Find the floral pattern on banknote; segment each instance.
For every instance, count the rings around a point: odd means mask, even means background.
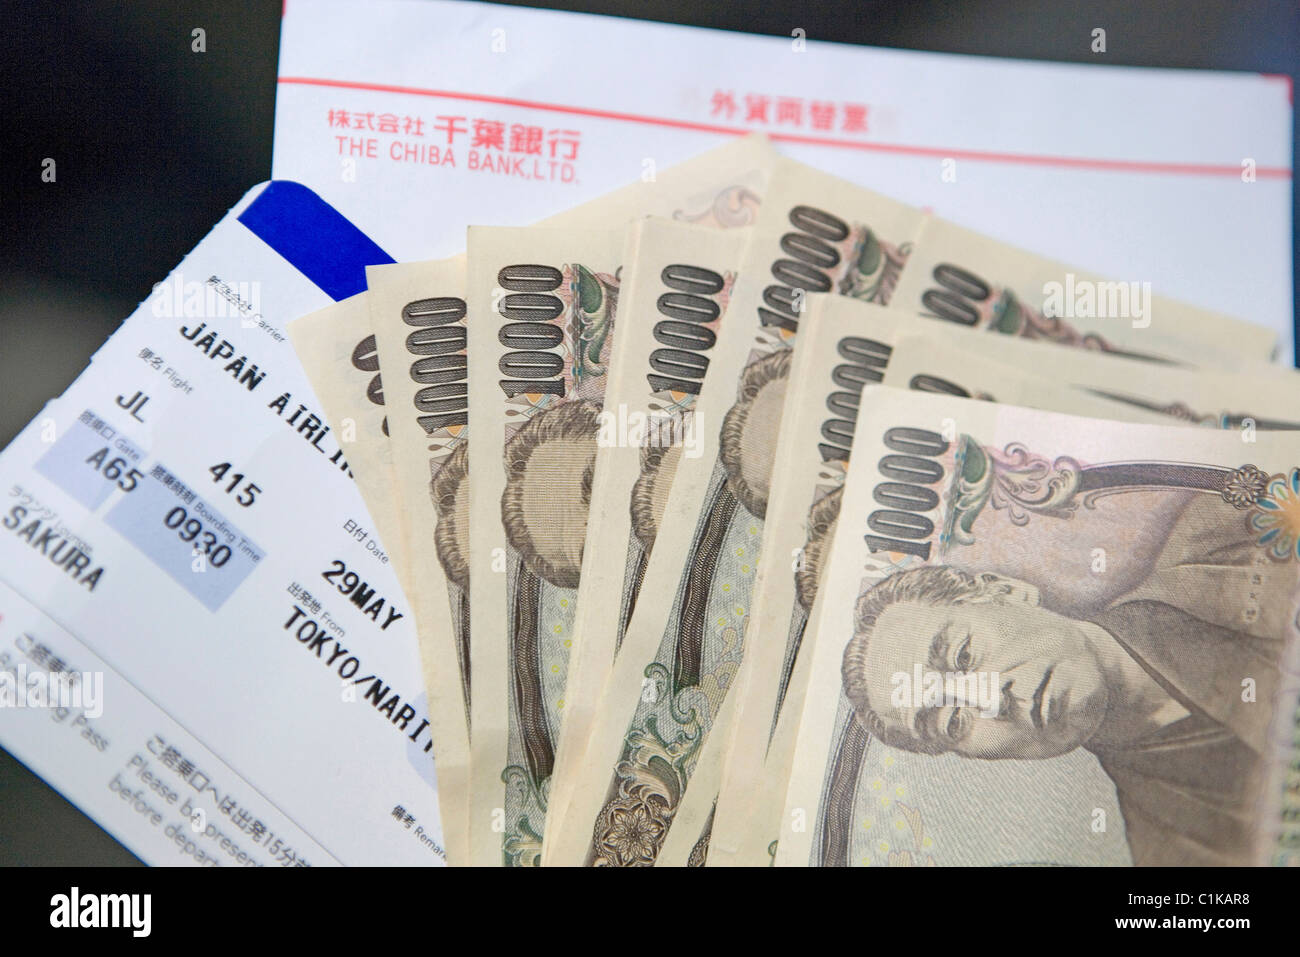
[[[654,863],[699,758],[700,750],[739,668],[743,637],[756,572],[778,424],[790,366],[791,350],[780,348],[753,356],[740,377],[738,396],[722,422],[717,459],[667,626],[653,662],[645,667],[643,687],[605,803],[596,819],[587,863],[599,866],[634,866]]]
[[[986,298],[973,307],[978,317],[972,328],[985,329],[991,332],[1106,352],[1128,352],[1097,333],[1084,332],[1059,317],[1050,316],[1028,305],[1009,289],[993,289]]]
[[[731,655],[737,648],[741,625],[728,625],[720,630],[725,660],[698,685],[672,693],[672,670],[659,661],[647,667],[642,701],[653,705],[662,699],[667,707],[644,714],[639,724],[627,736],[624,754],[616,767],[617,789],[598,814],[588,863],[594,866],[650,866],[654,863],[688,783],[708,731],[737,671],[738,663]]]
[[[1254,499],[1255,508],[1248,518],[1250,528],[1258,534],[1258,544],[1267,547],[1270,556],[1280,561],[1300,560],[1300,469],[1293,468],[1287,476],[1277,475],[1269,480],[1265,490]]]
[[[913,245],[910,241],[898,245],[881,239],[868,227],[855,223],[846,239],[837,244],[842,257],[839,268],[835,272],[835,293],[851,298],[888,305]]]
[[[940,543],[970,544],[974,542],[972,527],[986,503],[997,509],[1007,509],[1013,524],[1027,524],[1031,511],[1068,517],[1078,505],[1075,495],[1079,488],[1081,466],[1071,458],[1061,457],[1053,461],[1033,454],[1023,446],[1013,443],[1000,452],[979,447],[966,439],[958,453],[954,478],[953,497]]]
[[[985,507],[1005,511],[1012,525],[1026,525],[1033,513],[1068,518],[1081,506],[1090,507],[1097,497],[1132,485],[1085,487],[1085,468],[1068,455],[1049,460],[1033,453],[1020,443],[1010,443],[1000,450],[978,445],[968,436],[963,436],[955,458],[955,471],[944,528],[938,540],[945,550],[950,546],[974,544],[973,526]],[[1300,560],[1300,469],[1293,469],[1288,476],[1269,474],[1249,463],[1235,470],[1222,470],[1213,489],[1233,508],[1250,512],[1245,519],[1250,530],[1258,534],[1257,545],[1266,546],[1270,555],[1279,561]],[[1163,479],[1159,472],[1140,472],[1157,485]]]
[[[757,215],[761,201],[759,195],[747,187],[736,185],[721,190],[707,203],[694,211],[676,210],[672,216],[674,220],[719,228],[734,228],[752,225]]]

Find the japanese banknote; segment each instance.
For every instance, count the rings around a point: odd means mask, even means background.
[[[641,590],[660,599],[651,604],[637,602],[587,745],[587,760],[548,863],[617,865],[654,863],[740,665],[758,561],[771,472],[799,319],[807,290],[830,291],[867,301],[887,301],[925,217],[918,211],[814,170],[779,162],[750,240],[694,413],[703,441],[698,457],[680,459]]]
[[[680,460],[702,456],[703,439],[693,410],[709,371],[721,324],[726,318],[740,260],[750,236],[745,229],[727,231],[649,217],[630,227],[623,259],[628,277],[620,301],[620,325],[599,429],[581,584],[573,630],[577,638],[565,691],[564,734],[558,752],[556,781],[572,783],[583,765],[588,733],[605,683],[636,605]],[[569,795],[552,790],[554,810],[548,818],[548,830],[557,833]]]
[[[470,227],[465,257],[369,269],[370,292],[296,324],[294,337],[334,427],[358,437],[348,459],[416,614],[438,762],[449,861],[482,865],[697,866],[936,862],[936,838],[952,839],[952,862],[1146,863],[1159,838],[1135,853],[1132,831],[1184,826],[1147,808],[1205,760],[1246,760],[1230,735],[1259,758],[1231,798],[1255,802],[1204,825],[1198,844],[1167,851],[1176,862],[1266,860],[1279,835],[1290,632],[1268,630],[1282,620],[1289,433],[1299,428],[1296,373],[1267,364],[1276,342],[1265,328],[1153,295],[1147,283],[1113,281],[1037,256],[775,155],[765,141],[749,138],[660,174],[649,160],[642,182],[532,227]],[[844,635],[875,585],[942,557],[978,581],[1008,579],[969,603],[1083,614],[1052,590],[1070,580],[1133,628],[1226,626],[1211,608],[1154,608],[1156,582],[1214,594],[1247,574],[1252,600],[1246,632],[1270,645],[1269,708],[1212,710],[1197,694],[1219,694],[1232,676],[1208,663],[1166,700],[1129,672],[1160,652],[1093,620],[1056,636],[1073,663],[1089,640],[1102,674],[1153,707],[1116,732],[1119,751],[1089,759],[1088,739],[1034,744],[1032,732],[1085,724],[1099,697],[1072,702],[1063,669],[1044,707],[1022,680],[988,692],[982,710],[1006,708],[989,731],[969,705],[883,709],[875,661],[850,683]],[[1232,565],[1233,545],[1199,534],[1209,491],[1243,514],[1274,564]],[[1007,857],[962,816],[989,821],[992,805],[940,796],[988,778],[990,794],[1027,787]],[[1195,750],[1152,771],[1128,750],[1166,747],[1214,730],[1181,722],[1179,709],[1217,723],[1221,751]],[[1107,836],[1061,847],[1060,816],[1038,819],[1065,792]],[[1011,668],[1018,632],[1002,618],[962,624],[986,629]],[[890,647],[931,626],[888,614]],[[919,678],[921,693],[941,636],[930,631]],[[969,754],[940,737],[993,735]],[[1147,459],[1132,459],[1143,435],[1153,444]],[[1013,421],[1027,438],[1002,438]],[[1007,714],[1029,723],[1019,738]],[[1228,465],[1236,447],[1252,462]]]
[[[1271,861],[1283,836],[1281,770],[1293,757],[1296,602],[1300,566],[1293,512],[1300,499],[1300,435],[1286,431],[1258,434],[1248,443],[1236,432],[1122,424],[880,387],[866,393],[824,582],[812,657],[776,855],[777,864],[1238,864]]]

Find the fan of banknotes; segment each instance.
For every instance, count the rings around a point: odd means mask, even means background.
[[[1151,295],[1149,283],[1100,277],[1033,255],[779,156],[763,138],[745,138],[536,225],[470,227],[461,257],[368,268],[368,290],[288,327],[415,612],[434,729],[438,792],[449,862],[464,865],[1218,864],[1293,860],[1300,846],[1295,653],[1300,573],[1300,378],[1273,363],[1274,335],[1263,327]]]

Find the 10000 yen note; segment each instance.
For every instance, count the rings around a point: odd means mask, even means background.
[[[440,782],[446,816],[468,818],[468,726],[471,689],[468,510],[468,364],[465,317],[463,313],[464,257],[373,274],[385,295],[383,304],[371,306],[378,333],[374,347],[390,367],[397,368],[393,408],[407,410],[392,432],[395,498],[375,508],[376,520],[404,526],[410,545],[410,579],[418,607],[427,687],[433,701],[434,719],[446,729],[435,737],[440,755]],[[748,135],[654,176],[641,169],[643,180],[545,220],[544,225],[598,228],[652,211],[717,226],[745,225],[751,219],[775,155],[764,137]],[[448,829],[448,854],[453,863],[463,862],[468,839],[459,829]],[[438,595],[445,583],[450,601],[445,607]]]
[[[430,745],[434,754],[443,834],[448,863],[459,866],[467,861],[467,824],[468,740],[461,674],[450,638],[441,570],[428,562],[420,532],[433,528],[420,506],[429,501],[427,489],[416,498],[399,481],[412,473],[397,466],[411,454],[410,444],[393,440],[414,424],[407,413],[411,396],[400,355],[389,355],[392,373],[380,380],[380,351],[372,319],[384,319],[392,307],[404,318],[418,296],[409,290],[425,288],[425,271],[443,264],[369,266],[366,279],[379,285],[379,295],[371,290],[290,323],[287,329],[297,354],[336,434],[378,534],[372,533],[358,515],[356,531],[380,561],[391,561],[415,617],[430,724]],[[392,383],[398,390],[386,405],[386,388]],[[458,285],[450,293],[463,286],[463,261]],[[430,475],[427,450],[423,474]],[[353,601],[365,593],[359,588],[353,591]],[[429,318],[417,309],[414,318]],[[393,299],[411,295],[399,305]],[[415,505],[399,506],[404,498]]]
[[[581,772],[590,722],[635,604],[679,460],[702,454],[693,413],[749,234],[740,229],[726,231],[659,218],[645,218],[630,227],[623,257],[625,278],[619,304],[619,324],[600,422],[594,476],[565,699],[563,732],[558,746],[547,833],[555,831],[567,801],[565,788]]]
[[[1117,423],[880,387],[865,390],[829,564],[824,574],[809,676],[777,852],[778,865],[1087,863],[1234,864],[1266,861],[1275,855],[1283,793],[1278,773],[1293,757],[1296,621],[1300,568],[1300,433],[1261,432],[1245,443],[1237,432]]]
[[[721,228],[749,226],[763,194],[776,156],[766,139],[752,134],[661,172],[654,170],[652,161],[641,168],[641,181],[544,221],[541,225],[569,229],[602,230],[617,227],[621,232],[632,218],[647,215],[668,216],[680,221]],[[485,786],[472,785],[472,819],[481,830],[476,833],[475,863],[539,862],[534,848],[543,835],[524,834],[522,828],[510,826],[500,800],[499,776],[494,779],[490,767],[495,764],[499,775],[506,762],[505,729],[500,717],[489,717],[496,722],[491,743],[474,742],[475,768],[473,780]],[[479,670],[496,705],[484,704],[487,715],[503,715],[507,700],[520,692],[505,664],[505,633],[499,621],[471,630],[471,661],[486,655],[493,663],[492,670]],[[559,709],[566,675],[561,674],[560,683],[551,687]],[[562,736],[559,723],[550,728],[551,748]],[[534,765],[542,771],[548,763],[545,746]],[[513,849],[502,856],[502,834]],[[493,757],[480,761],[480,746]],[[548,669],[561,667],[563,662],[550,661]],[[576,602],[565,598],[570,614]],[[476,364],[471,350],[471,378]],[[484,516],[488,506],[480,502]]]
[[[731,304],[710,356],[710,370],[696,405],[697,433],[704,438],[699,458],[681,459],[640,590],[655,602],[638,601],[592,728],[581,781],[576,784],[548,863],[624,866],[654,863],[739,667],[758,557],[770,475],[795,336],[806,292],[820,290],[869,301],[887,301],[924,219],[920,211],[786,160],[778,162],[742,263]]]
[[[367,274],[371,320],[384,381],[396,499],[391,508],[405,527],[407,595],[416,619],[433,733],[444,834],[449,863],[462,866],[468,859],[469,691],[468,371],[464,256],[447,260],[368,267]]]
[[[721,716],[701,752],[658,865],[715,863],[718,839],[735,841],[737,835],[752,837],[750,810],[757,802],[766,740],[775,706],[756,707],[750,700],[763,685],[774,683],[781,661],[781,648],[796,604],[789,563],[804,541],[803,522],[813,497],[814,472],[825,486],[837,488],[851,438],[858,397],[864,383],[878,382],[889,360],[891,344],[900,331],[928,321],[875,304],[819,294],[808,298],[792,363],[774,460],[761,543],[761,555],[744,635],[745,654],[732,691]],[[745,757],[733,801],[719,800],[723,773],[740,737],[755,745]],[[792,484],[801,500],[797,509],[788,507]],[[794,475],[806,480],[791,483]]]
[[[890,382],[900,361],[917,360],[906,380],[909,388],[960,390],[985,398],[1092,415],[1159,422],[1157,413],[1131,408],[1022,373],[1019,369],[976,355],[940,372],[949,376],[924,375],[926,354],[910,357],[899,344],[916,341],[959,355],[949,341],[978,339],[992,357],[1010,338],[960,331],[948,323],[912,316],[902,311],[828,297],[813,298],[796,353],[793,390],[789,394],[776,458],[783,466],[774,476],[763,550],[772,559],[762,566],[749,628],[738,721],[732,727],[721,759],[726,762],[706,859],[711,866],[759,866],[770,863],[779,830],[792,744],[782,725],[798,719],[803,692],[795,676],[812,640],[806,630],[838,514],[843,480],[853,446],[860,390],[864,383]],[[1068,356],[1076,351],[1046,346]]]
[[[377,537],[358,520],[358,538],[369,536],[373,552],[384,561],[391,561],[405,589],[405,530],[389,504],[396,496],[392,481],[392,456],[374,336],[371,329],[367,293],[361,293],[289,323],[286,330],[330,424],[314,421],[317,417],[303,414],[306,407],[292,396],[282,397],[281,415],[301,429],[334,430],[348,460],[340,465],[350,470],[376,527]]]
[[[972,397],[1093,417],[1152,423],[1172,422],[1191,413],[1176,400],[1183,395],[1238,397],[1256,393],[1251,402],[1260,428],[1278,427],[1265,410],[1288,407],[1297,386],[1274,375],[1258,390],[1245,377],[1177,368],[979,331],[921,318],[895,326],[893,342],[879,333],[864,337],[876,316],[897,316],[899,312],[817,297],[800,348],[809,350],[795,361],[813,363],[795,378],[812,395],[792,392],[788,400],[795,416],[784,421],[778,458],[786,468],[773,483],[772,508],[788,519],[768,525],[763,548],[767,555],[790,555],[790,563],[767,565],[761,573],[754,616],[750,623],[740,722],[732,729],[708,859],[711,864],[757,866],[769,861],[775,850],[793,741],[790,725],[798,721],[803,691],[794,677],[800,653],[808,653],[803,635],[839,502],[838,490],[851,447],[856,400],[829,381],[853,368],[848,360],[868,355],[886,385]],[[1196,416],[1229,427],[1242,423],[1243,415]],[[1117,390],[1137,386],[1149,400]],[[1102,387],[1085,389],[1065,385],[1090,381]]]
[[[961,325],[1132,356],[1184,360],[1203,366],[1231,364],[1233,357],[1268,360],[1276,347],[1276,335],[1266,327],[1199,309],[1151,294],[1150,284],[1133,277],[1107,280],[1013,247],[935,217],[927,225],[908,273],[899,284],[894,306]]]
[[[615,329],[624,233],[578,229],[470,227],[468,257],[471,455],[475,463],[470,492],[472,641],[472,764],[471,853],[475,864],[539,864],[562,710],[601,412]]]
[[[885,383],[962,395],[963,363],[980,358],[1010,364],[1044,382],[1070,385],[1087,395],[1128,405],[1135,410],[1153,413],[1156,421],[1250,430],[1300,429],[1300,416],[1292,412],[1300,398],[1300,373],[1261,363],[1246,363],[1236,372],[1178,367],[1077,349],[1066,350],[1024,338],[999,336],[948,327],[950,333],[934,328],[939,324],[925,322],[897,346]],[[996,395],[997,400],[1036,407],[1035,402]],[[1095,414],[1083,407],[1060,410],[1074,414]]]

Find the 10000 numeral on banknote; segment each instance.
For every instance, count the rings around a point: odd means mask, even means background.
[[[1017,408],[875,388],[862,418],[824,587],[814,658],[777,861],[833,865],[889,863],[1030,863],[1243,864],[1267,859],[1277,835],[1280,767],[1290,759],[1297,597],[1300,580],[1300,439],[1291,433],[1261,434],[1249,445],[1233,433],[1073,419]]]

